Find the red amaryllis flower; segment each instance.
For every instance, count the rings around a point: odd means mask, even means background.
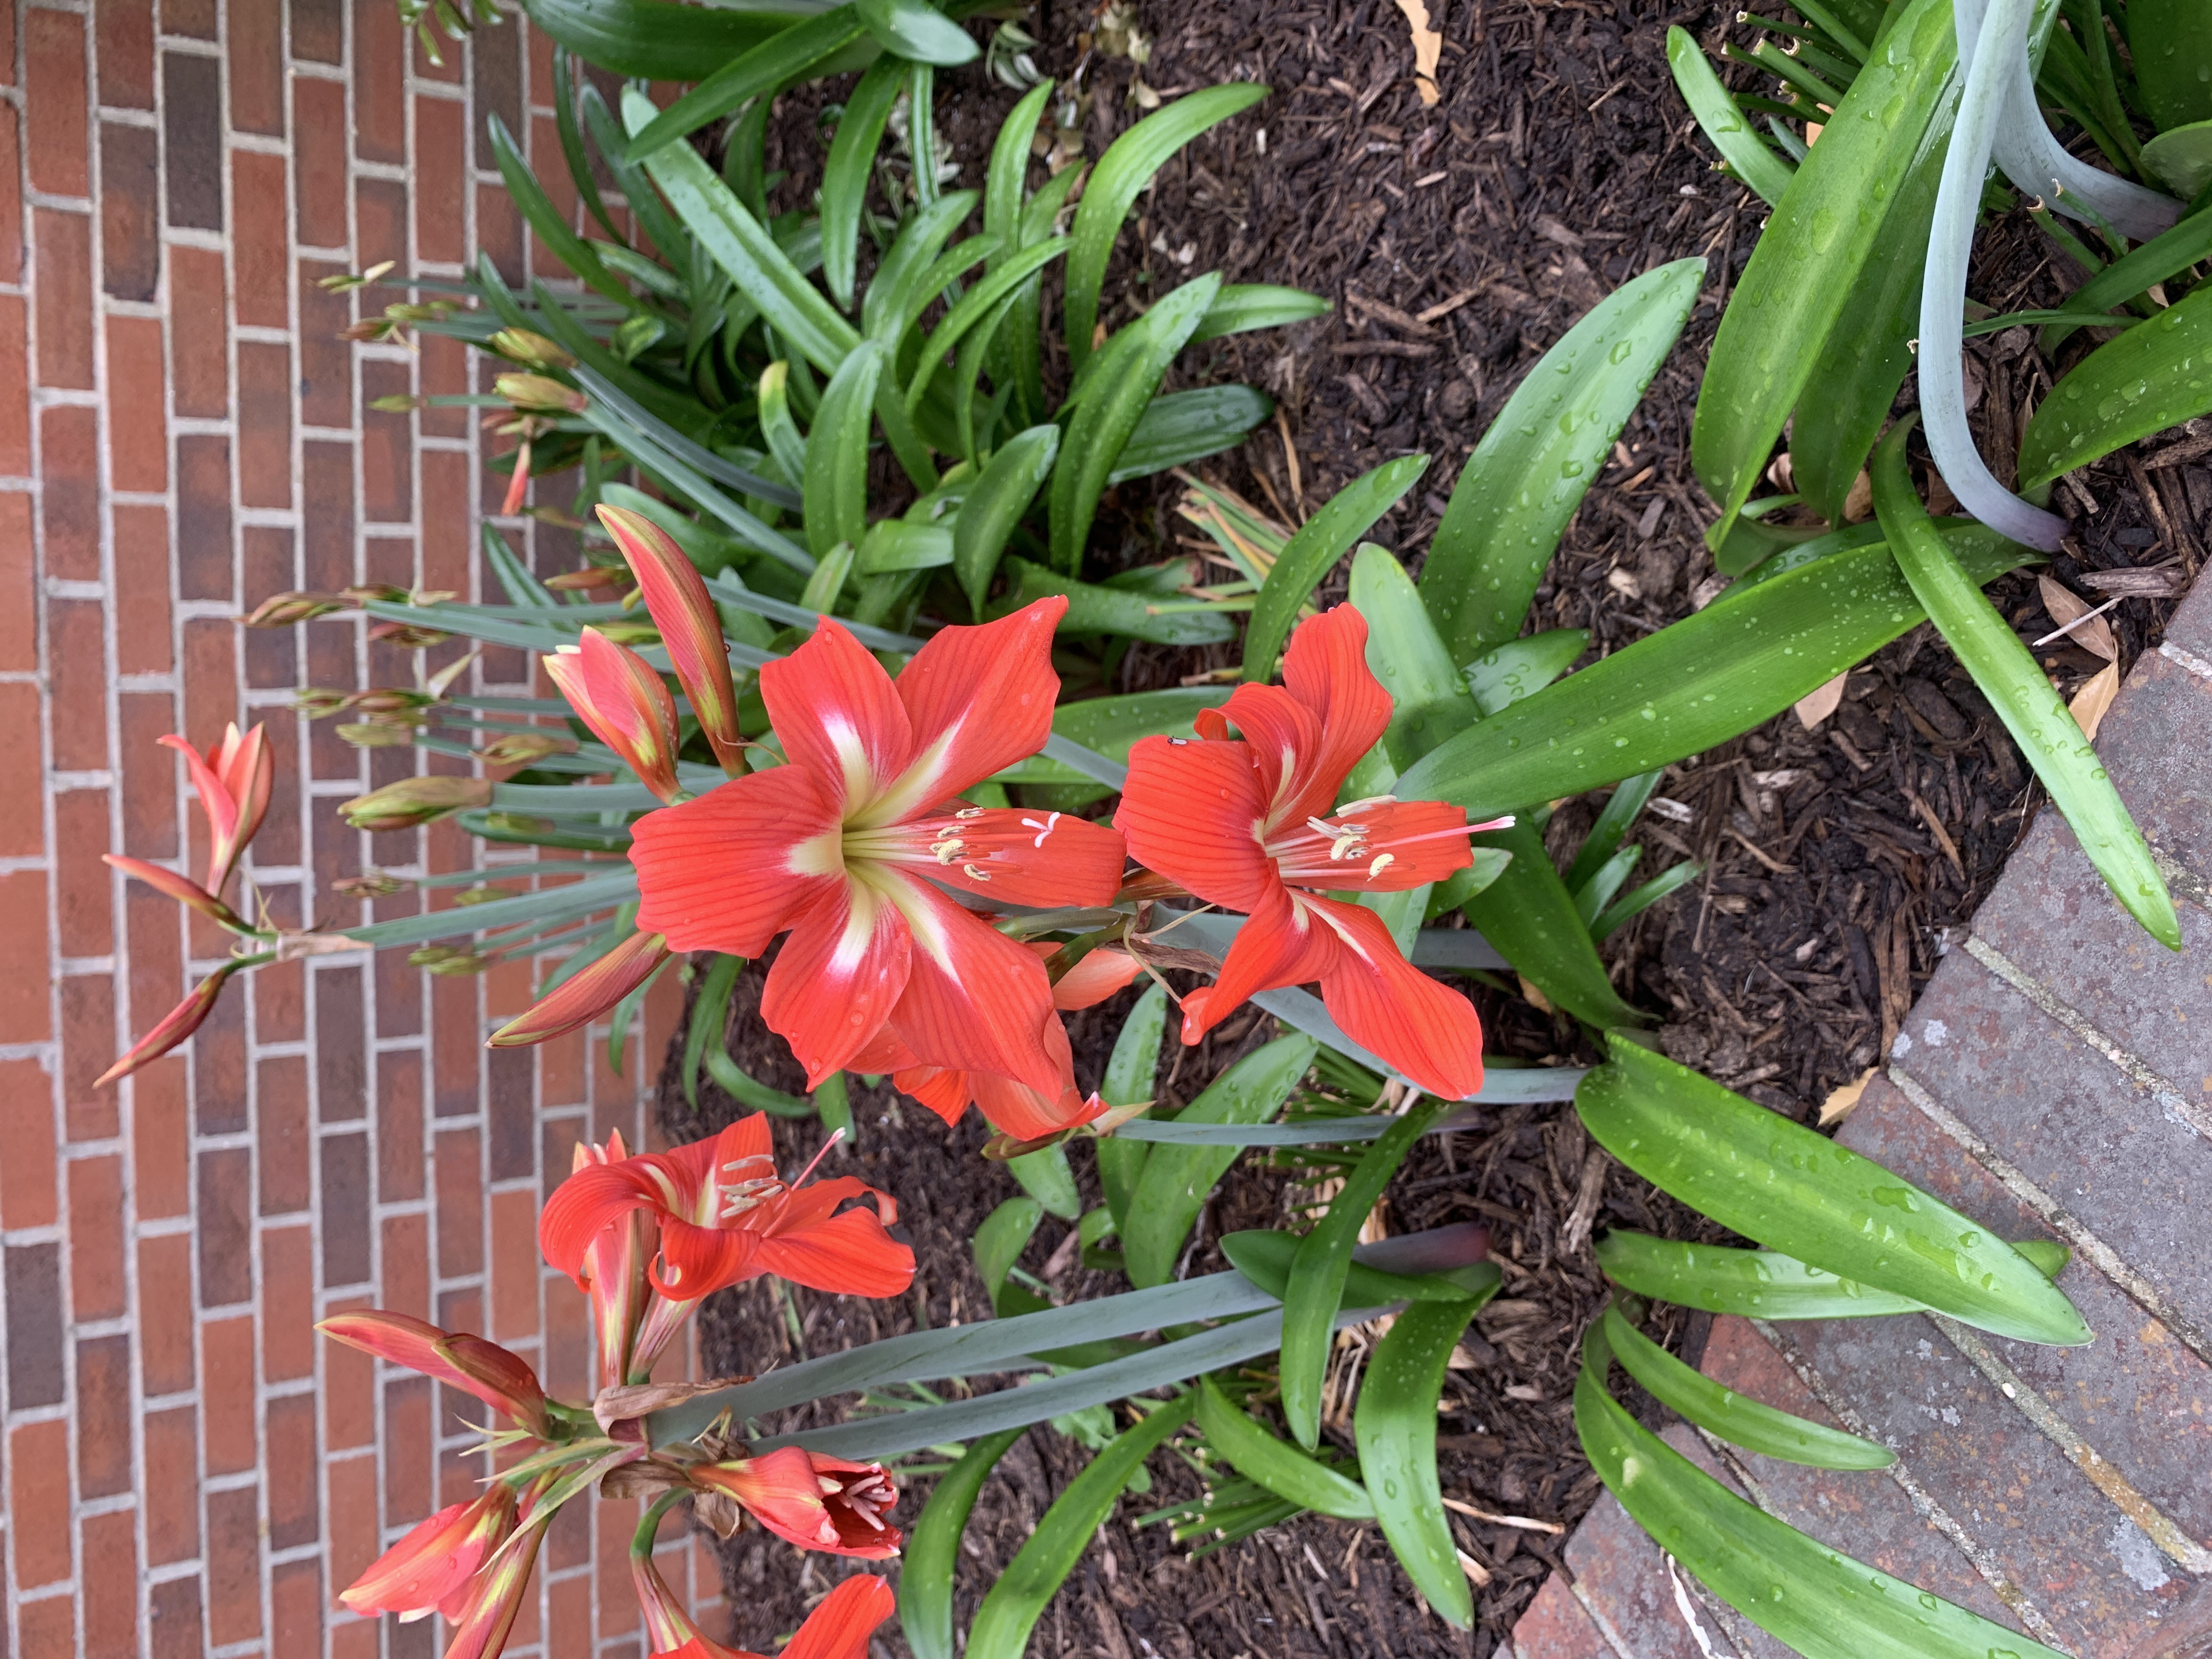
[[[410,1316],[386,1310],[367,1310],[336,1314],[319,1322],[316,1328],[327,1336],[466,1391],[507,1415],[515,1425],[542,1438],[550,1437],[550,1425],[542,1388],[529,1364],[503,1347],[469,1333],[449,1333]]]
[[[475,1501],[449,1506],[416,1526],[338,1596],[341,1603],[363,1617],[396,1612],[407,1623],[441,1610],[448,1619],[459,1619],[470,1599],[470,1582],[514,1528],[517,1503],[509,1487],[497,1483]]]
[[[519,1535],[510,1539],[471,1582],[443,1659],[496,1659],[502,1651],[526,1594],[547,1528],[547,1516],[533,1513],[538,1501],[556,1477],[548,1474],[534,1483],[522,1504]]]
[[[273,760],[268,750],[263,728],[258,725],[242,735],[234,723],[228,725],[223,739],[203,756],[181,734],[165,735],[157,741],[183,755],[194,787],[210,823],[210,843],[205,891],[219,898],[235,865],[266,815],[273,782]]]
[[[897,1553],[903,1535],[884,1520],[898,1501],[896,1484],[881,1465],[856,1463],[812,1454],[794,1446],[764,1454],[696,1468],[690,1473],[694,1483],[726,1492],[770,1531],[802,1547],[868,1559],[886,1559]]]
[[[586,1256],[605,1228],[642,1209],[659,1219],[659,1250],[647,1273],[660,1296],[686,1307],[716,1290],[769,1273],[830,1292],[886,1297],[905,1291],[914,1271],[912,1253],[883,1231],[897,1216],[895,1200],[851,1176],[787,1187],[775,1174],[768,1118],[755,1113],[711,1138],[665,1152],[588,1164],[571,1174],[548,1200],[541,1218],[540,1242],[545,1259],[583,1287]],[[873,1197],[877,1206],[836,1212],[843,1200]]]
[[[938,890],[937,883],[1013,903],[1042,906],[1105,904],[1118,888],[1124,860],[1121,837],[1107,827],[1062,814],[960,806],[958,793],[1043,746],[1057,689],[1048,648],[1066,599],[1054,596],[986,626],[941,629],[894,681],[842,625],[826,617],[805,645],[760,671],[761,691],[789,763],[729,781],[696,800],[647,815],[632,828],[641,893],[638,927],[665,934],[672,947],[757,957],[778,932],[791,931],[764,986],[762,1017],[789,1041],[813,1086],[849,1061],[887,1024],[916,1055],[933,1064],[1004,1075],[1049,1092],[1058,1081],[1041,1036],[1051,1011],[1049,988],[1039,959]]]
[[[653,1252],[654,1229],[651,1214],[642,1207],[601,1228],[593,1237],[581,1261],[581,1278],[588,1297],[595,1339],[598,1384],[594,1395],[648,1376],[653,1355],[641,1355],[633,1363],[634,1345],[652,1297],[646,1274]],[[580,1141],[574,1148],[572,1172],[625,1161],[630,1155],[618,1131],[612,1131],[605,1147]]]
[[[864,1659],[872,1634],[895,1610],[895,1597],[884,1578],[863,1573],[842,1580],[805,1620],[798,1632],[781,1650],[779,1659]],[[647,1559],[633,1565],[647,1637],[655,1659],[763,1659],[745,1650],[731,1649],[704,1636],[676,1600]]]
[[[628,764],[643,783],[665,802],[682,792],[675,768],[679,737],[675,703],[659,674],[636,653],[590,627],[583,629],[578,646],[563,646],[539,659],[548,676],[589,729]]]
[[[1138,741],[1116,822],[1137,860],[1212,903],[1249,913],[1215,983],[1184,996],[1182,1041],[1191,1044],[1256,992],[1318,981],[1327,1008],[1347,1033],[1424,1090],[1449,1099],[1474,1093],[1482,1079],[1480,1023],[1470,1001],[1412,968],[1373,911],[1320,896],[1325,891],[1396,892],[1441,879],[1472,862],[1466,837],[1474,829],[1458,806],[1382,797],[1331,810],[1346,775],[1384,733],[1392,700],[1365,665],[1366,623],[1355,609],[1341,605],[1300,625],[1285,656],[1285,686],[1241,685],[1222,708],[1200,714],[1196,741],[1154,737]]]

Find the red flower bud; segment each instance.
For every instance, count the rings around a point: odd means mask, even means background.
[[[737,703],[720,617],[698,569],[669,534],[640,513],[602,505],[597,514],[629,563],[676,674],[724,771],[733,777],[747,770],[737,717]]]
[[[238,963],[227,963],[215,970],[144,1037],[95,1081],[94,1087],[104,1086],[138,1069],[186,1041],[212,1011],[225,981],[238,969]]]
[[[480,1337],[465,1333],[452,1334],[406,1315],[380,1310],[363,1310],[334,1315],[318,1323],[317,1329],[332,1339],[404,1366],[469,1393],[502,1413],[518,1426],[542,1438],[550,1437],[551,1426],[542,1388],[528,1364],[510,1352]]]
[[[592,732],[615,751],[663,802],[680,793],[675,760],[678,740],[675,704],[659,673],[632,651],[614,642],[597,629],[585,628],[579,646],[565,647],[541,659],[548,675]]]
[[[613,1007],[658,969],[670,953],[663,935],[635,933],[586,968],[571,976],[488,1039],[487,1047],[526,1046],[544,1042],[573,1030]]]
[[[397,1612],[405,1622],[435,1610],[456,1620],[467,1609],[473,1577],[514,1529],[517,1506],[511,1489],[496,1484],[474,1502],[450,1505],[417,1525],[382,1555],[337,1598],[349,1610],[363,1616]]]
[[[158,741],[182,754],[210,828],[209,873],[204,885],[208,894],[220,896],[234,868],[265,816],[273,785],[273,759],[267,749],[264,730],[258,724],[242,735],[234,722],[228,726],[223,739],[203,757],[184,737],[172,733]]]
[[[249,934],[252,930],[230,907],[183,875],[126,855],[102,854],[103,861],[124,874],[139,880],[233,932]]]

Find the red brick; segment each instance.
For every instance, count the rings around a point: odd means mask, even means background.
[[[92,389],[94,386],[92,319],[91,228],[87,214],[41,207],[33,210],[33,245],[36,250],[36,309],[39,338],[37,383],[50,387]]]
[[[72,1142],[110,1139],[119,1134],[119,1113],[114,1090],[95,1085],[118,1054],[114,980],[105,975],[70,975],[59,981],[64,1065],[63,1071],[64,1134]]]
[[[420,1059],[414,1054],[395,1050],[380,1057],[380,1072],[376,1103],[376,1195],[379,1202],[387,1204],[422,1198],[424,1188],[422,1140],[423,1095]]]
[[[407,161],[404,79],[410,47],[394,9],[376,0],[354,0],[353,72],[355,92],[355,148],[359,159],[397,163]]]
[[[483,1271],[482,1204],[483,1194],[478,1135],[472,1128],[441,1132],[435,1139],[435,1188],[432,1207],[435,1220],[438,1275],[447,1279],[472,1276]]]
[[[351,320],[350,301],[319,286],[319,277],[343,270],[343,267],[301,263],[296,294],[299,319],[300,418],[303,424],[343,428],[352,419],[353,348],[339,336]],[[349,516],[351,496],[351,448],[332,445],[302,445],[307,498],[319,503],[318,519],[336,508]],[[313,457],[318,450],[329,451],[343,461],[337,475],[324,489],[317,489]],[[349,522],[344,527],[349,568],[336,586],[352,580]],[[310,543],[314,533],[311,519]]]
[[[301,1056],[278,1056],[258,1062],[257,1139],[258,1151],[258,1213],[264,1218],[307,1210],[312,1198],[306,1061]]]
[[[99,100],[104,106],[154,109],[154,21],[152,0],[96,0],[94,18]]]
[[[546,1650],[552,1659],[588,1659],[595,1650],[592,1613],[592,1581],[580,1576],[560,1581],[549,1585],[548,1644]]]
[[[170,251],[170,314],[176,325],[171,333],[174,413],[183,416],[220,418],[229,413],[229,389],[223,319],[228,311],[224,258],[222,253],[204,249],[173,246]]]
[[[105,1594],[88,1594],[84,1597],[86,1619],[81,1650],[87,1659],[134,1659],[137,1650],[136,1596],[124,1588],[135,1586],[137,1577],[136,1515],[125,1509],[85,1518],[82,1524],[82,1548],[87,1563],[97,1562],[103,1582],[112,1587]]]
[[[17,918],[11,927],[0,930],[0,1042],[33,1042],[46,1041],[52,1030],[48,988],[49,968],[44,874],[35,870],[0,874],[0,913]]]
[[[325,1512],[328,1564],[333,1585],[350,1584],[382,1552],[379,1535],[375,1458],[365,1455],[330,1459],[326,1462],[327,1503]],[[374,1635],[376,1626],[367,1626]]]
[[[217,39],[220,0],[162,0],[161,25],[166,33],[190,35],[210,42]]]
[[[204,1321],[200,1332],[204,1446],[207,1471],[211,1475],[240,1473],[257,1466],[255,1387],[255,1319],[250,1312],[241,1316]]]
[[[223,228],[222,67],[217,58],[167,51],[161,55],[162,122],[167,190],[166,213],[169,226],[221,231]]]
[[[189,1212],[189,1132],[182,1060],[173,1058],[159,1061],[133,1074],[133,1194],[136,1216],[142,1220],[182,1216]]]
[[[13,105],[0,106],[0,280],[14,283],[22,280],[24,250],[21,219],[21,152],[17,112]],[[11,0],[0,0],[0,23],[9,20]],[[5,62],[7,54],[0,52],[0,62]]]
[[[126,580],[117,584],[117,666],[119,673],[166,672],[173,666],[172,614],[167,582]],[[112,506],[116,564],[119,571],[143,570],[166,563],[168,548],[167,511],[161,506],[121,503]]]
[[[199,1153],[195,1211],[200,1238],[199,1301],[204,1309],[232,1307],[250,1301],[252,1293],[251,1246],[251,1153],[245,1148],[228,1148]]]
[[[230,125],[234,130],[282,137],[284,132],[283,24],[279,8],[270,3],[229,8],[228,36]]]
[[[495,183],[477,185],[476,252],[489,257],[504,280],[511,286],[524,283],[523,224],[518,210],[502,187]]]
[[[33,9],[24,17],[25,103],[28,118],[29,181],[34,189],[57,196],[87,197],[90,194],[88,131],[87,61],[84,21],[79,15]]]
[[[76,1346],[76,1388],[78,1492],[84,1499],[117,1496],[131,1491],[133,1418],[131,1392],[131,1339],[118,1335],[80,1340]]]
[[[320,1534],[316,1476],[319,1461],[317,1449],[315,1401],[311,1392],[270,1399],[265,1410],[264,1430],[270,1547],[283,1550],[313,1542]]]
[[[387,179],[362,179],[356,180],[356,252],[363,266],[388,260],[395,261],[402,272],[410,270],[408,192],[406,185]],[[388,294],[371,300],[377,291],[369,289],[362,295],[364,313],[399,295]]]
[[[200,1581],[197,1575],[187,1575],[152,1584],[148,1591],[149,1630],[148,1633],[149,1659],[198,1659],[204,1650]]]
[[[534,1193],[514,1191],[490,1194],[491,1237],[490,1337],[505,1344],[532,1334],[539,1328],[539,1259],[536,1233],[538,1200]]]
[[[232,152],[233,295],[235,319],[240,325],[283,328],[290,325],[288,292],[289,254],[285,158],[236,149]]]
[[[350,167],[346,152],[347,118],[345,87],[340,82],[297,76],[293,82],[294,127],[292,141],[298,239],[302,246],[333,249],[347,248],[349,240],[347,211]]]
[[[115,934],[111,894],[111,871],[100,856],[109,843],[107,791],[72,789],[52,796],[56,836],[56,908],[60,953],[65,957],[85,957],[107,954],[112,948]]]
[[[69,1655],[77,1651],[77,1633],[75,1627],[75,1613],[72,1597],[65,1593],[22,1604],[19,1614],[23,1650],[27,1654]]]
[[[434,1510],[435,1385],[428,1378],[408,1374],[387,1383],[384,1396],[385,1449],[381,1468],[384,1513],[389,1521],[410,1522],[422,1519]]]
[[[28,477],[31,470],[28,349],[26,302],[21,295],[0,295],[0,474],[19,477]]]
[[[251,1486],[205,1495],[206,1525],[205,1565],[209,1607],[208,1620],[210,1641],[217,1647],[256,1638],[262,1633],[258,1493]]]
[[[179,436],[175,441],[178,501],[175,536],[178,592],[183,599],[237,601],[232,540],[232,498],[228,438],[219,434],[193,434]]]
[[[48,646],[52,690],[51,732],[54,767],[63,771],[98,771],[108,768],[107,735],[105,707],[106,682],[103,606],[96,600],[49,599],[47,605]]]
[[[67,580],[98,581],[100,573],[96,411],[88,407],[55,406],[43,410],[40,418],[42,445],[40,474],[44,487],[41,508],[48,574]]]
[[[197,1380],[190,1236],[179,1233],[153,1236],[138,1240],[140,1361],[143,1389],[149,1396],[182,1393],[194,1387]]]
[[[239,387],[239,483],[240,504],[248,507],[285,508],[292,505],[291,468],[291,367],[289,346],[242,342],[237,347]]]
[[[162,324],[155,319],[112,316],[106,319],[108,392],[106,401],[110,440],[109,483],[116,490],[158,492],[167,489],[168,476],[166,421],[166,380]],[[166,563],[167,537],[158,545]],[[140,548],[141,557],[151,556],[152,546]],[[118,532],[118,558],[125,550]]]
[[[102,122],[100,131],[102,181],[100,205],[103,291],[112,299],[149,303],[157,296],[161,270],[158,216],[159,187],[157,135],[149,128]]]
[[[325,1339],[319,1344],[323,1362],[322,1395],[326,1455],[375,1444],[375,1363],[368,1354]],[[338,1514],[334,1486],[332,1514]],[[340,1304],[334,1302],[327,1311],[337,1311]]]
[[[459,263],[469,256],[464,238],[466,170],[458,164],[422,167],[415,173],[417,257],[425,261]],[[466,140],[464,105],[450,100],[419,95],[415,100],[416,142],[418,154],[423,157],[455,158],[464,154]]]
[[[143,1423],[145,1460],[143,1492],[149,1565],[156,1565],[191,1559],[199,1553],[198,1440],[196,1407],[188,1405],[147,1414]]]
[[[85,1322],[121,1317],[127,1311],[123,1167],[120,1156],[106,1155],[72,1160],[67,1167],[70,1210],[71,1304],[75,1318]]]
[[[573,226],[577,222],[580,209],[573,181],[565,166],[539,167],[537,170],[541,185],[563,222]],[[561,154],[556,128],[551,116],[532,116],[531,132],[532,155],[558,157]],[[534,275],[556,279],[573,275],[543,240],[533,234],[532,270]]]
[[[325,1607],[320,1562],[309,1559],[274,1567],[270,1575],[271,1627],[272,1648],[279,1653],[306,1654],[320,1653]]]
[[[155,860],[174,858],[179,850],[177,832],[179,792],[186,788],[180,759],[158,744],[159,738],[175,731],[175,708],[167,693],[121,693],[118,698],[124,851],[134,856]],[[0,836],[5,834],[4,819],[0,819]]]
[[[327,1345],[313,1329],[314,1318],[312,1230],[307,1226],[264,1229],[262,1233],[263,1274],[261,1304],[264,1319],[263,1366],[265,1382],[274,1382],[313,1376],[316,1348]]]
[[[50,1081],[43,1067],[35,1060],[0,1060],[0,1144],[9,1147],[9,1156],[0,1159],[0,1228],[10,1231],[52,1225],[58,1218],[55,1157],[55,1136]]]
[[[242,605],[249,609],[268,595],[297,586],[295,538],[290,529],[248,525],[240,532],[240,591]],[[241,653],[246,686],[256,689],[296,687],[300,683],[298,629],[279,628],[246,630],[241,638]],[[296,745],[298,721],[279,716],[263,717],[271,740],[282,744],[276,775],[289,804],[278,807],[272,793],[271,813],[264,826],[264,847],[283,847],[284,855],[272,861],[288,862],[297,857]]]
[[[8,1468],[13,1514],[18,1517],[54,1517],[58,1524],[16,1526],[13,1544],[15,1585],[26,1591],[70,1579],[73,1548],[68,1526],[58,1518],[66,1515],[70,1486],[68,1425],[58,1420],[23,1425],[8,1436]]]
[[[425,335],[418,337],[418,387],[425,396],[466,393],[469,390],[469,359],[474,353],[464,343],[448,337]],[[472,411],[463,407],[422,408],[415,413],[419,430],[425,436],[465,439],[473,428]],[[424,485],[426,520],[435,509],[430,503],[430,488],[427,477]],[[422,458],[427,468],[434,456],[444,459],[439,452],[423,452]],[[464,472],[462,501],[467,501],[471,483]],[[465,507],[459,517],[465,521],[471,516]],[[467,467],[465,457],[453,457]]]

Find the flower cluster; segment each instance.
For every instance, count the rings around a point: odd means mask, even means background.
[[[887,1471],[787,1447],[757,1455],[728,1437],[721,1422],[690,1441],[654,1443],[650,1413],[719,1384],[653,1384],[651,1369],[705,1295],[770,1272],[827,1292],[887,1297],[905,1291],[915,1270],[911,1253],[884,1230],[897,1213],[892,1199],[851,1177],[808,1183],[811,1168],[787,1184],[776,1176],[766,1118],[753,1115],[708,1139],[658,1154],[630,1154],[620,1139],[576,1147],[574,1170],[548,1201],[539,1231],[544,1255],[587,1295],[595,1338],[595,1395],[587,1406],[550,1399],[526,1361],[493,1342],[386,1310],[343,1312],[321,1322],[323,1334],[476,1396],[504,1423],[485,1432],[501,1467],[478,1498],[446,1508],[410,1530],[339,1596],[352,1612],[414,1619],[440,1612],[453,1626],[446,1659],[497,1659],[523,1601],[548,1524],[562,1505],[596,1485],[609,1498],[652,1498],[633,1548],[633,1571],[653,1652],[708,1659],[730,1653],[700,1633],[651,1565],[658,1521],[677,1502],[692,1500],[700,1519],[727,1536],[746,1516],[798,1547],[872,1560],[896,1555],[902,1536],[888,1521],[899,1494]],[[848,1579],[816,1612],[790,1648],[823,1659],[856,1659],[890,1607],[881,1579]]]

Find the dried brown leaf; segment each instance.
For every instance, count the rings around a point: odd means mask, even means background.
[[[1848,678],[1847,673],[1837,676],[1797,702],[1795,711],[1802,726],[1808,731],[1814,730],[1836,711],[1843,699]]]
[[[2109,663],[2117,660],[2118,645],[2106,618],[2093,614],[2093,607],[2045,573],[2038,574],[2039,592],[2047,612],[2072,641]]]
[[[1436,79],[1443,43],[1441,34],[1431,26],[1430,12],[1422,0],[1395,0],[1408,21],[1415,58],[1419,95],[1425,106],[1434,106],[1439,101],[1440,93]]]
[[[2108,664],[2078,692],[2069,704],[2069,709],[2087,738],[2094,742],[2103,718],[2110,708],[2120,688],[2120,676],[2118,663]]]
[[[1850,1081],[1832,1090],[1822,1103],[1818,1123],[1824,1127],[1841,1121],[1857,1105],[1869,1081],[1876,1075],[1878,1068],[1869,1067]]]

